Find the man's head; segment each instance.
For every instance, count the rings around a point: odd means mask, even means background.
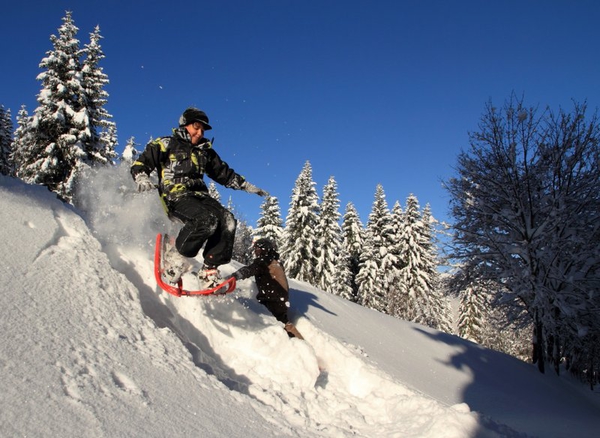
[[[192,140],[192,144],[198,144],[204,135],[204,131],[212,129],[209,123],[209,119],[206,113],[196,108],[190,107],[184,111],[179,120],[179,127],[185,127],[189,134]]]
[[[274,241],[268,238],[260,238],[254,242],[253,247],[256,256],[259,256],[275,254],[277,250],[277,247]]]
[[[205,112],[193,107],[189,107],[184,111],[179,120],[179,126],[182,127],[186,126],[195,122],[200,122],[204,126],[204,130],[209,130],[213,128],[210,126],[208,117]]]

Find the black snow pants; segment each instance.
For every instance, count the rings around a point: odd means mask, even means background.
[[[221,203],[208,195],[189,194],[168,203],[169,212],[173,216],[181,220],[184,225],[176,238],[176,247],[180,254],[186,257],[195,257],[206,242],[203,253],[205,265],[214,267],[231,262],[236,228],[236,221],[232,213],[227,210]]]

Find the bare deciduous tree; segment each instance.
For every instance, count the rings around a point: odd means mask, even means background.
[[[453,256],[462,260],[478,281],[496,281],[505,292],[495,301],[512,304],[515,316],[523,309],[534,325],[533,359],[543,373],[545,362],[551,362],[557,372],[561,360],[565,358],[572,371],[579,374],[585,370],[591,382],[598,379],[600,343],[600,321],[597,315],[600,308],[600,255],[598,251],[600,239],[600,184],[599,151],[600,128],[596,114],[586,120],[586,105],[575,103],[572,112],[544,110],[528,107],[513,95],[501,109],[487,105],[477,132],[470,134],[470,149],[460,154],[457,167],[458,175],[447,182],[455,224],[453,243]]]

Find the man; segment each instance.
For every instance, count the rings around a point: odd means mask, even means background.
[[[278,321],[282,322],[289,337],[303,338],[296,328],[288,319],[289,296],[289,288],[287,278],[284,269],[279,260],[279,255],[275,244],[272,240],[265,238],[261,238],[256,241],[253,246],[255,255],[255,260],[249,265],[241,268],[231,275],[237,280],[241,280],[254,276],[258,290],[257,300],[266,307]]]
[[[185,110],[179,120],[179,127],[173,130],[173,136],[162,137],[148,143],[144,151],[131,167],[131,172],[139,192],[155,189],[148,176],[155,170],[158,176],[158,191],[170,217],[178,219],[184,224],[174,243],[169,241],[164,257],[164,277],[168,282],[177,283],[181,277],[191,266],[187,258],[196,256],[204,244],[204,265],[198,274],[201,288],[206,289],[212,288],[222,282],[217,267],[231,261],[236,227],[236,221],[233,215],[216,200],[209,196],[207,186],[203,178],[204,174],[223,186],[264,196],[269,196],[267,192],[251,184],[222,161],[209,140],[204,137],[204,131],[212,129],[207,115],[199,109],[191,107]]]

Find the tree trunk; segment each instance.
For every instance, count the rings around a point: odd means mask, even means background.
[[[532,354],[532,361],[534,364],[537,363],[538,369],[541,373],[545,373],[545,362],[543,344],[542,328],[542,324],[538,321],[536,321],[534,327],[533,339],[532,344],[533,349]]]

